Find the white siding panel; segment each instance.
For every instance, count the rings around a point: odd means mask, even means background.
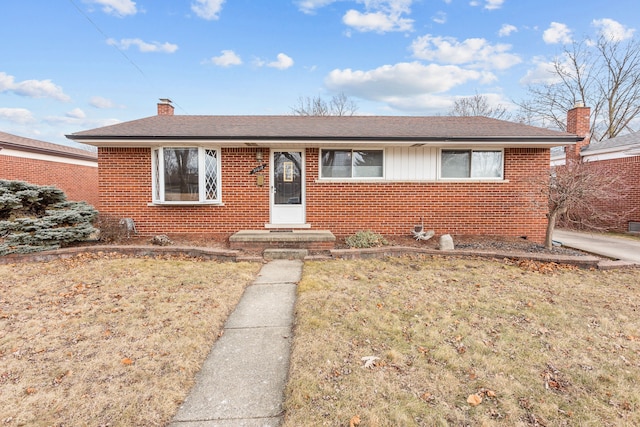
[[[390,147],[385,150],[385,163],[386,167],[385,174],[386,180],[395,181],[411,181],[432,180],[436,180],[437,149],[429,147]]]

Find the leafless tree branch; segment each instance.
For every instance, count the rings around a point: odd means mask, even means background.
[[[293,115],[306,116],[352,116],[356,114],[358,109],[358,104],[343,93],[341,93],[332,97],[330,101],[326,101],[320,97],[299,97],[295,105],[290,108]]]

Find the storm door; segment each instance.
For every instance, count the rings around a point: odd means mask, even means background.
[[[271,224],[289,224],[293,225],[304,224],[306,220],[305,215],[304,159],[304,153],[302,150],[288,151],[279,151],[273,150],[271,153]]]

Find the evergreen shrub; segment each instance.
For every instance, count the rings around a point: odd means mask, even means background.
[[[67,201],[63,191],[53,186],[40,186],[20,181],[0,180],[0,255],[15,253],[27,253],[55,249],[85,240],[97,230],[91,225],[98,212],[90,205],[85,202],[77,202]]]

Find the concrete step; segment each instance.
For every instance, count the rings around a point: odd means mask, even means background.
[[[265,249],[263,252],[263,258],[268,261],[275,260],[292,260],[296,259],[303,260],[309,255],[309,251],[306,249]]]
[[[305,249],[314,254],[321,253],[326,253],[334,248],[336,239],[332,232],[325,230],[301,230],[285,231],[279,230],[275,231],[271,230],[242,230],[229,237],[230,249],[258,252],[264,251],[266,249]]]

